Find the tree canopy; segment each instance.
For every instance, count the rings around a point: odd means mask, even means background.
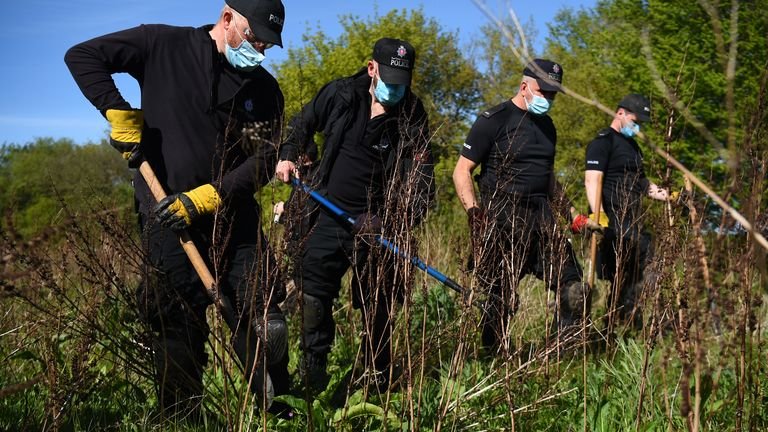
[[[707,2],[602,0],[591,10],[563,10],[549,27],[546,54],[564,64],[566,85],[582,95],[598,100],[613,109],[626,93],[643,93],[651,98],[653,122],[643,130],[658,145],[668,142],[670,153],[690,168],[717,183],[722,183],[726,160],[738,160],[740,150],[734,145],[744,137],[745,129],[758,103],[760,82],[768,64],[768,48],[764,30],[768,27],[767,8],[752,8],[736,2]],[[562,155],[569,161],[578,160],[586,144],[600,127],[606,126],[611,119],[596,109],[574,101],[566,101],[552,114],[559,129],[559,149],[576,149],[572,155],[568,150]],[[709,131],[719,144],[714,144],[693,127],[690,120],[681,119],[681,112],[670,103],[670,98],[679,100],[691,114],[692,118]],[[667,94],[660,89],[656,77],[670,90]],[[733,81],[728,78],[731,61],[735,72]],[[725,152],[720,146],[732,148]]]
[[[131,197],[130,172],[123,161],[107,143],[78,145],[67,139],[42,138],[26,145],[5,145],[0,148],[0,207],[19,233],[25,236],[37,234],[45,228],[59,224],[71,215],[87,215],[94,209],[104,210],[117,206],[125,208]],[[0,226],[8,228],[8,221],[4,218]]]

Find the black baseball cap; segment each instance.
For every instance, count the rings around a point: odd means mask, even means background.
[[[543,59],[534,59],[526,66],[523,72],[524,75],[535,78],[542,91],[562,91],[561,82],[562,84],[563,68],[557,63]]]
[[[249,26],[255,37],[260,41],[267,43],[271,43],[283,47],[282,43],[281,34],[283,27],[285,16],[285,9],[281,0],[226,0],[226,4],[239,13],[248,20]]]
[[[639,122],[646,122],[650,120],[650,103],[648,99],[639,94],[629,94],[622,99],[618,106],[619,108],[623,108],[635,114]]]
[[[381,38],[374,45],[372,58],[379,64],[379,74],[383,82],[389,84],[400,84],[411,85],[412,73],[415,61],[415,50],[411,44],[403,40],[388,38]]]

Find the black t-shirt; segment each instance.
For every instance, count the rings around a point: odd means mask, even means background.
[[[330,174],[327,187],[328,196],[351,214],[358,214],[368,211],[376,212],[378,207],[383,201],[383,187],[385,179],[385,164],[392,148],[396,143],[395,134],[397,126],[397,119],[385,113],[369,120],[369,105],[367,110],[362,110],[357,113],[350,132],[345,135],[341,143],[338,154]]]
[[[607,128],[600,131],[598,135],[587,147],[585,170],[603,171],[604,175],[603,179],[602,198],[603,207],[608,215],[612,217],[623,214],[638,215],[641,209],[642,197],[646,194],[649,183],[644,173],[642,152],[634,139],[628,138],[611,128]]]
[[[518,107],[509,100],[482,113],[475,121],[465,141],[461,155],[482,166],[478,181],[483,191],[483,185],[493,191],[500,189],[520,197],[546,197],[549,193],[549,184],[553,170],[556,141],[556,130],[550,117],[546,115],[533,115]]]

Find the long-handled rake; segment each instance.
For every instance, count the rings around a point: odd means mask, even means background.
[[[467,291],[456,282],[434,268],[428,265],[418,257],[409,255],[389,240],[377,234],[375,238],[378,243],[423,271],[449,288],[462,295],[466,295]],[[355,219],[343,210],[306,184],[301,182],[298,178],[292,178],[293,185],[300,188],[309,195],[326,210],[350,224],[350,226],[355,223]]]

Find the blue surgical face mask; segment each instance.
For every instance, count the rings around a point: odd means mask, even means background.
[[[235,48],[230,47],[228,43],[225,42],[225,55],[229,63],[238,70],[242,70],[247,72],[255,69],[262,63],[265,58],[265,55],[254,48],[252,44],[246,41],[238,32],[238,36],[241,38],[241,42],[239,46]]]
[[[378,77],[374,92],[375,99],[385,106],[394,106],[405,96],[406,85],[402,84],[386,84]]]
[[[633,138],[638,134],[640,130],[640,126],[633,121],[629,120],[628,123],[621,127],[620,132],[623,135],[628,138]]]
[[[532,97],[532,101],[529,103],[527,99],[524,98],[526,105],[527,110],[533,114],[540,115],[546,114],[551,108],[554,102],[555,101],[533,94],[529,87],[527,87]]]

